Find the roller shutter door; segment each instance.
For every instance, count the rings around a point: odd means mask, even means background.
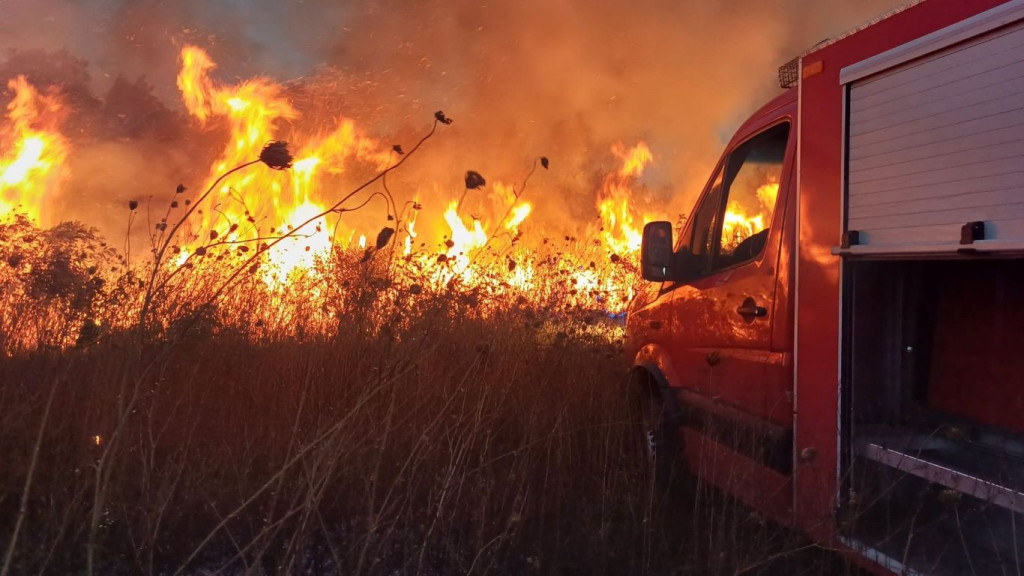
[[[858,253],[957,251],[965,223],[984,221],[985,235],[975,246],[1024,246],[1024,22],[1018,22],[849,83],[848,103],[845,230],[858,231]]]

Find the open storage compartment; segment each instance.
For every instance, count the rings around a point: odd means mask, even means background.
[[[898,571],[944,574],[1024,574],[1024,300],[1024,258],[975,257],[923,260],[847,260],[844,269],[843,407],[844,485],[840,508],[843,536],[856,545],[882,554]]]

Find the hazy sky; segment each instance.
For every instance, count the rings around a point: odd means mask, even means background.
[[[0,0],[0,50],[37,48],[55,50],[63,48],[88,61],[97,90],[120,73],[132,79],[145,74],[157,94],[171,106],[180,107],[175,81],[179,48],[187,42],[207,49],[219,66],[214,75],[218,81],[233,82],[259,74],[318,83],[331,99],[317,114],[326,125],[342,115],[387,143],[398,134],[412,135],[430,124],[434,110],[443,110],[457,120],[403,176],[409,179],[408,194],[431,195],[419,188],[429,181],[439,199],[453,196],[466,169],[478,170],[493,181],[519,181],[536,157],[549,156],[553,166],[538,190],[536,217],[589,222],[594,215],[594,183],[619,164],[611,148],[648,142],[655,159],[644,180],[649,202],[671,217],[687,210],[732,131],[759,104],[780,92],[775,79],[778,66],[821,40],[843,32],[902,3],[898,0],[375,0],[347,3],[315,0]],[[164,180],[152,182],[154,155],[116,147],[118,165],[129,166],[132,154],[138,155],[137,171],[120,168],[119,187],[173,190],[180,168],[168,164]],[[94,204],[123,201],[116,196],[90,197]]]

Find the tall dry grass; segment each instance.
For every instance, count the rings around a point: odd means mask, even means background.
[[[0,240],[6,290],[0,334],[0,543],[4,574],[647,574],[830,573],[843,568],[832,555],[808,553],[806,544],[706,485],[664,495],[647,474],[630,401],[631,381],[620,350],[622,327],[580,303],[576,289],[565,285],[533,300],[511,296],[499,286],[471,286],[396,263],[400,258],[337,252],[312,276],[296,280],[285,291],[267,291],[258,274],[248,275],[217,299],[218,269],[232,258],[213,258],[181,275],[152,305],[152,321],[141,331],[134,322],[145,293],[144,275],[123,268],[87,230],[52,239],[24,224]],[[45,267],[43,251],[25,250],[25,236],[64,247],[69,264],[58,270]]]
[[[260,345],[238,335],[196,333],[141,349],[111,340],[86,349],[30,354],[0,362],[0,453],[4,454],[0,508],[4,542],[9,542],[20,499],[30,489],[22,533],[11,557],[12,573],[81,573],[92,553],[94,573],[251,573],[456,574],[478,573],[731,574],[745,567],[756,573],[771,565],[762,561],[791,545],[787,536],[722,496],[706,490],[697,510],[688,498],[665,503],[647,480],[631,429],[624,366],[607,343],[526,322],[514,311],[484,320],[454,316],[446,301],[420,307],[401,330],[382,329],[379,334],[341,330],[329,337]],[[141,397],[124,413],[122,393],[141,381]],[[25,483],[40,428],[38,461],[30,488]],[[53,393],[49,422],[42,423],[43,408]]]

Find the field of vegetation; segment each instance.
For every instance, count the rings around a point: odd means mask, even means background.
[[[766,523],[756,514],[695,481],[665,494],[651,481],[632,412],[621,322],[558,300],[512,299],[449,279],[410,278],[399,257],[336,249],[306,282],[273,291],[254,273],[217,295],[224,278],[201,266],[184,272],[158,294],[149,291],[145,272],[125,267],[90,229],[69,222],[44,231],[18,218],[0,227],[0,280],[4,296],[0,328],[0,538],[4,573],[173,574],[818,574],[849,570],[835,558]]]

